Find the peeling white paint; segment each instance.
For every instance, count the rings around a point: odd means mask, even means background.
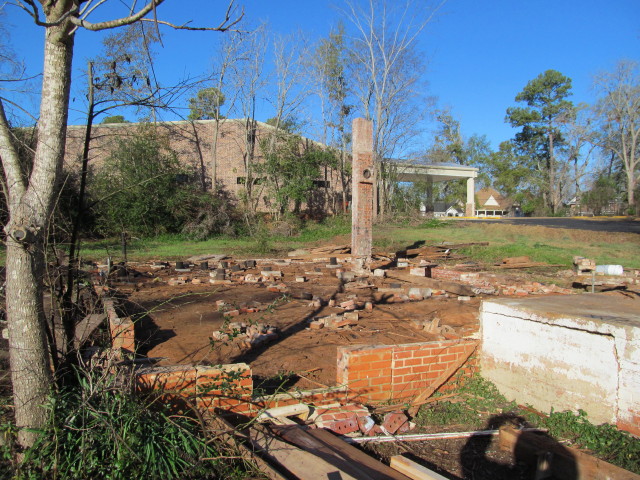
[[[484,376],[495,383],[505,395],[521,403],[529,404],[543,411],[584,409],[593,423],[627,421],[640,413],[640,314],[635,303],[622,301],[617,298],[595,294],[578,297],[559,296],[530,299],[501,299],[483,302],[480,315],[482,343],[481,370]]]

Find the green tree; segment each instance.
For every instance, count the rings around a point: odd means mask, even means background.
[[[349,75],[347,74],[348,62],[347,46],[344,23],[340,22],[336,28],[331,30],[328,37],[320,40],[313,56],[312,67],[317,86],[323,120],[323,127],[322,142],[336,149],[339,153],[338,174],[342,189],[342,206],[344,212],[347,208],[347,195],[350,173],[347,157],[350,138],[348,119],[354,107],[346,103],[350,94]]]
[[[123,232],[147,235],[153,235],[179,230],[175,209],[180,200],[181,179],[188,178],[188,173],[181,169],[175,153],[167,148],[166,142],[155,131],[152,126],[144,126],[132,137],[119,141],[117,147],[96,175],[92,194],[94,201],[99,231],[107,236]]]
[[[189,106],[190,112],[188,118],[190,120],[208,120],[224,118],[220,116],[220,107],[225,103],[225,96],[220,90],[214,87],[200,89],[196,95],[189,100]]]
[[[562,126],[574,117],[575,113],[573,103],[566,98],[571,95],[571,79],[554,70],[547,70],[529,82],[516,97],[516,101],[526,104],[526,107],[512,107],[507,110],[506,120],[514,127],[523,129],[515,136],[515,141],[520,153],[530,156],[535,163],[537,171],[541,177],[542,193],[545,203],[552,212],[556,212],[562,201],[559,177],[558,159],[556,149],[561,148],[565,142],[562,133]]]
[[[596,215],[602,214],[603,209],[609,205],[609,202],[615,200],[618,193],[617,190],[617,183],[614,178],[604,175],[599,175],[591,189],[583,194],[581,199],[581,203],[588,207]]]
[[[127,123],[131,123],[122,115],[111,115],[113,116],[108,116],[104,118],[101,122],[101,124],[110,124]]]
[[[282,121],[278,122],[278,119],[275,117],[268,118],[265,123],[284,132],[288,134],[296,134],[300,130],[301,124],[297,118],[292,116]]]
[[[275,148],[267,143],[273,140],[269,138],[261,141],[261,147],[265,159],[264,163],[256,167],[256,173],[263,176],[266,180],[276,204],[276,212],[281,215],[287,213],[292,203],[294,212],[298,213],[303,202],[308,200],[312,191],[316,188],[314,181],[321,178],[321,167],[326,166],[336,167],[337,160],[330,150],[322,149],[309,142],[303,142],[299,135],[280,134],[275,144]]]

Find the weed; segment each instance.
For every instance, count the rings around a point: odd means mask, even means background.
[[[588,449],[601,458],[609,462],[636,473],[640,473],[640,441],[628,434],[618,430],[615,426],[606,424],[596,426],[590,423],[585,412],[580,410],[576,413],[568,411],[558,412],[551,411],[549,415],[540,415],[533,413],[530,408],[523,408],[514,402],[506,399],[498,390],[495,385],[476,374],[458,389],[455,401],[445,398],[435,405],[422,407],[415,420],[418,425],[443,427],[462,424],[464,428],[484,428],[487,421],[493,416],[508,413],[513,416],[524,418],[530,425],[548,429],[550,435],[555,438],[569,440],[578,447]]]
[[[548,417],[536,419],[540,425],[549,429],[549,434],[557,438],[566,438],[578,446],[593,451],[605,460],[636,473],[640,473],[640,440],[634,438],[630,435],[618,430],[615,426],[608,424],[594,425],[588,421],[587,413],[579,409],[577,414],[569,411],[557,412],[552,411]]]
[[[25,452],[23,462],[13,473],[13,478],[55,478],[59,479],[88,478],[117,480],[139,477],[158,479],[217,478],[217,474],[224,474],[226,478],[240,478],[243,474],[240,468],[219,457],[223,455],[214,444],[206,442],[200,422],[188,417],[173,415],[157,401],[152,406],[134,395],[112,376],[99,376],[78,371],[78,385],[53,395],[48,405],[50,419],[34,446]]]

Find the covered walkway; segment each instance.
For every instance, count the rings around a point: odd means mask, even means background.
[[[471,217],[475,216],[475,179],[478,174],[478,168],[461,165],[444,163],[436,164],[422,164],[396,163],[397,169],[397,180],[401,182],[411,182],[422,181],[427,183],[428,189],[429,200],[432,205],[431,185],[435,182],[454,180],[466,178],[467,182],[467,191],[465,213],[466,217]]]

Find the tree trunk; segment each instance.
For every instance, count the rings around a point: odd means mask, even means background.
[[[635,183],[636,185],[635,176],[633,170],[629,169],[627,171],[627,178],[628,200],[628,204],[629,208],[634,208],[635,204]],[[636,216],[638,213],[636,211]]]
[[[11,368],[16,422],[19,429],[18,440],[23,447],[31,446],[38,434],[27,430],[43,427],[47,417],[47,410],[43,408],[50,390],[52,377],[50,369],[46,341],[42,293],[43,266],[45,261],[44,242],[47,227],[53,207],[57,181],[62,165],[66,132],[68,102],[71,79],[71,64],[73,48],[73,37],[69,35],[70,24],[64,20],[60,25],[47,28],[45,42],[41,103],[38,130],[38,145],[36,149],[33,169],[26,189],[9,184],[10,219],[5,229],[7,233],[7,258],[6,262],[7,292],[6,296]],[[23,243],[18,243],[11,237],[20,231],[26,232]],[[59,15],[63,15],[67,8],[73,8],[72,1],[60,6]]]
[[[48,360],[49,356],[46,344],[46,330],[42,299],[43,255],[43,242],[40,240],[26,248],[7,236],[7,259],[6,264],[7,280],[6,298],[8,323],[10,362],[16,425],[18,429],[18,442],[25,447],[33,444],[38,434],[27,429],[42,427],[47,420],[48,412],[41,406],[46,402],[51,386],[52,376]]]
[[[556,214],[557,204],[556,179],[554,151],[553,137],[553,133],[549,132],[548,134],[549,148],[549,170],[548,174],[549,180],[549,187],[550,196],[549,194],[550,206],[553,214]]]

